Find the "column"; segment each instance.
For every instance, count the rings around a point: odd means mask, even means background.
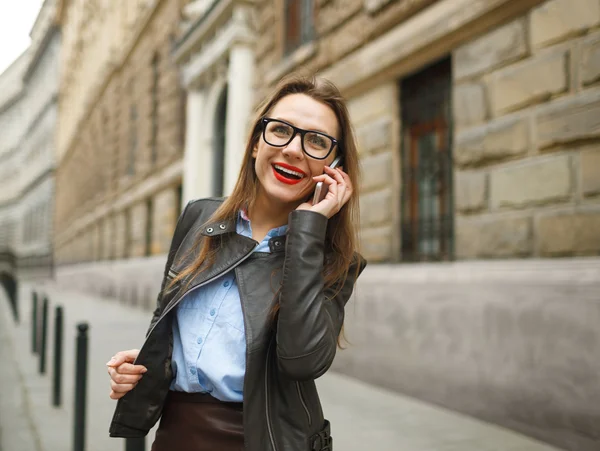
[[[228,88],[226,134],[225,177],[224,195],[229,195],[236,183],[244,154],[248,130],[248,120],[252,110],[253,96],[254,56],[249,44],[242,42],[233,45],[230,51],[228,74]]]
[[[202,176],[202,130],[203,112],[205,104],[205,91],[190,88],[187,93],[186,116],[185,141],[184,154],[183,179],[182,206],[185,206],[190,200],[206,196],[210,191],[210,180]]]

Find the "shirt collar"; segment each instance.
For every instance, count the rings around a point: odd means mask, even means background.
[[[246,209],[240,209],[238,217],[238,224],[250,231],[251,231],[251,221],[247,214]],[[288,225],[287,224],[271,229],[267,234],[267,238],[272,238],[283,235],[287,234],[288,229]]]

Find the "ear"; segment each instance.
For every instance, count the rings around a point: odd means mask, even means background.
[[[255,144],[252,150],[252,157],[256,159],[257,158],[258,150],[258,144],[259,143]]]

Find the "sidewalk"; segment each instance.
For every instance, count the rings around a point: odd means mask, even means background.
[[[31,285],[23,285],[20,290],[21,324],[14,325],[4,292],[0,291],[0,451],[68,451],[72,450],[73,424],[73,388],[76,324],[83,320],[90,324],[86,442],[88,451],[123,450],[124,440],[108,438],[108,428],[116,403],[108,398],[109,386],[105,364],[116,351],[140,346],[150,318],[149,312],[83,293],[59,291],[51,284],[46,284],[37,291],[47,294],[50,301],[48,338],[47,371],[43,376],[38,374],[38,358],[31,353]],[[317,381],[326,415],[331,421],[336,451],[532,451],[557,451],[553,447],[501,428],[336,374],[330,373]],[[54,306],[63,305],[65,317],[63,364],[63,402],[61,408],[51,408],[52,348]],[[154,434],[153,430],[146,441],[148,451]]]

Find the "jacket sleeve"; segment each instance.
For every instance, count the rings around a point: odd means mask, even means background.
[[[192,202],[189,202],[180,215],[177,222],[171,243],[165,266],[160,290],[157,297],[156,307],[152,315],[151,321],[146,333],[146,338],[162,313],[162,300],[165,288],[170,280],[168,277],[168,273],[183,238],[181,236],[181,229],[182,225],[185,221],[185,217]]]
[[[288,234],[285,253],[276,338],[278,364],[281,372],[292,380],[305,380],[316,379],[325,373],[331,365],[335,356],[338,338],[344,321],[344,308],[352,293],[357,277],[366,266],[366,262],[359,254],[355,254],[346,279],[338,285],[324,290],[323,270],[324,244],[328,219],[319,213],[308,211],[294,211],[290,213]]]

